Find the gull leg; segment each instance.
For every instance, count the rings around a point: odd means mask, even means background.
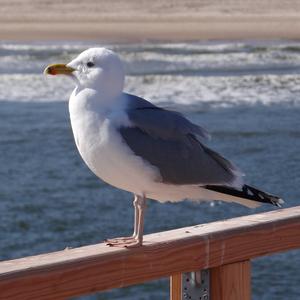
[[[139,196],[136,195],[135,194],[133,203],[134,207],[134,231],[132,237],[135,238],[136,238],[137,234],[137,230],[139,218],[140,213],[138,207],[138,202]]]
[[[143,233],[144,223],[144,212],[146,199],[143,197],[135,195],[133,203],[134,207],[135,214],[134,221],[134,231],[132,236],[127,237],[123,237],[111,239],[106,240],[108,246],[113,246],[132,247],[137,246],[142,244]]]
[[[125,245],[125,247],[130,248],[141,246],[142,246],[143,241],[144,225],[144,217],[146,206],[146,199],[143,195],[143,197],[138,196],[136,205],[137,205],[138,214],[137,227],[135,231],[136,235],[134,238],[134,241],[127,245]]]

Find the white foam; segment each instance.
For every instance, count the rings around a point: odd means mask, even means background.
[[[167,102],[183,105],[209,104],[215,106],[250,105],[258,104],[267,105],[283,103],[300,105],[300,75],[265,75],[257,76],[249,75],[247,76],[217,77],[195,77],[173,76],[161,76],[129,77],[127,80],[127,87],[130,92],[146,97],[156,103]]]
[[[126,90],[160,104],[167,102],[172,104],[185,105],[210,105],[217,106],[252,105],[288,104],[299,105],[300,93],[300,43],[279,42],[241,43],[176,43],[144,44],[108,45],[119,53],[124,61],[129,75],[126,82]],[[0,43],[0,100],[13,101],[66,101],[73,88],[72,82],[64,77],[46,77],[41,74],[47,63],[68,62],[82,50],[95,45],[82,43],[52,44],[35,43],[31,44]]]

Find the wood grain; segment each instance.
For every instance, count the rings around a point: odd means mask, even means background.
[[[300,206],[291,208],[278,210],[270,212],[184,228],[153,234],[145,236],[145,242],[143,247],[133,249],[111,248],[102,243],[84,247],[3,262],[0,263],[0,299],[11,300],[42,299],[60,299],[114,288],[118,288],[180,273],[209,268],[246,260],[259,256],[271,254],[277,252],[295,249],[300,247]]]
[[[170,277],[170,300],[182,300],[182,274],[180,273],[176,274],[175,274]]]
[[[211,300],[251,300],[251,264],[249,260],[245,261],[221,266],[214,268],[210,269],[210,290]]]

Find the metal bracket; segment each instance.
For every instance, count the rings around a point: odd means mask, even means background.
[[[182,283],[182,299],[185,300],[209,300],[209,270],[200,270],[200,271],[188,273],[184,273],[182,277],[183,282]]]

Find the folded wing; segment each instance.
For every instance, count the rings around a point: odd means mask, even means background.
[[[143,99],[132,95],[127,95],[129,102],[127,111],[128,117],[132,126],[119,128],[121,135],[126,143],[136,155],[141,157],[146,161],[159,169],[162,182],[171,184],[182,185],[190,184],[205,185],[235,185],[240,176],[233,164],[217,153],[207,147],[200,142],[199,138],[204,138],[208,136],[207,132],[202,128],[192,123],[178,113],[163,109],[157,107]]]

